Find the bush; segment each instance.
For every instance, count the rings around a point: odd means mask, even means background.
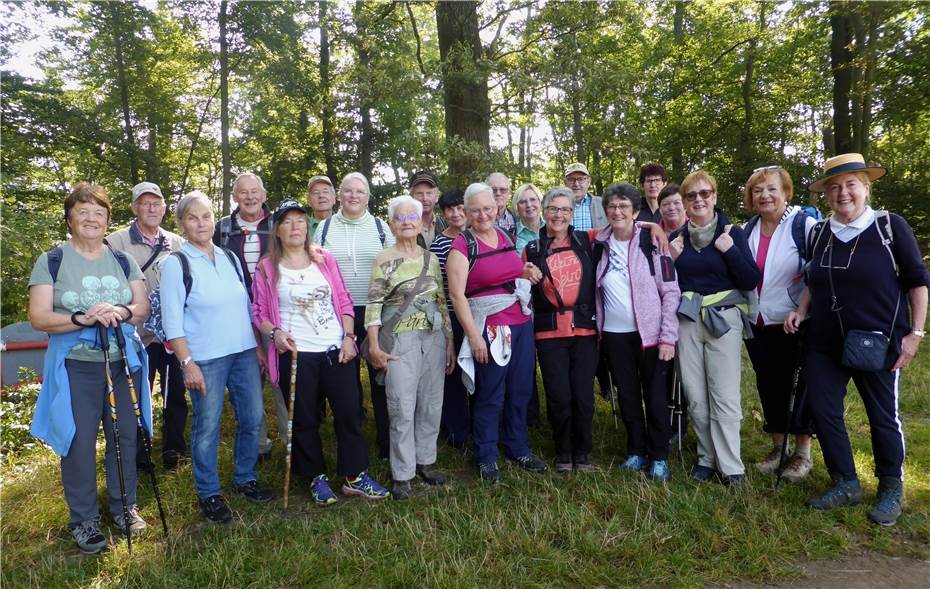
[[[30,425],[36,401],[41,387],[36,380],[36,374],[30,369],[20,368],[20,384],[4,387],[0,396],[0,451],[4,464],[8,464],[15,455],[31,449],[37,445],[37,441],[30,433]]]

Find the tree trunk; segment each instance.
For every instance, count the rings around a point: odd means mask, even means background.
[[[681,50],[684,37],[684,21],[686,4],[684,0],[676,0],[675,5],[673,28],[673,37],[679,62],[681,59]],[[671,167],[673,174],[677,177],[683,178],[684,174],[684,169],[681,134],[678,130],[673,129],[672,134],[672,158]],[[673,95],[677,96],[679,93],[677,80],[672,90]]]
[[[359,144],[359,164],[361,172],[370,180],[373,172],[374,131],[371,119],[371,111],[370,86],[371,74],[370,55],[367,47],[368,39],[366,22],[363,12],[365,4],[362,0],[357,0],[355,7],[357,35],[356,33],[356,42],[361,79],[359,85],[360,110],[361,126]]]
[[[220,2],[219,24],[220,58],[220,101],[221,147],[222,167],[221,172],[222,216],[230,215],[231,205],[231,161],[229,139],[229,112],[228,79],[229,72],[228,61],[227,16],[228,1],[224,0]]]
[[[852,82],[851,67],[851,55],[849,49],[851,41],[851,24],[850,19],[843,6],[835,3],[831,8],[830,22],[832,31],[830,48],[831,66],[833,73],[834,84],[833,89],[833,138],[835,153],[845,153],[853,151],[852,134],[850,112],[850,95]]]
[[[448,167],[449,185],[465,185],[481,167],[482,159],[474,150],[488,151],[489,147],[490,105],[488,95],[486,67],[481,63],[482,53],[477,11],[478,2],[441,1],[436,3],[436,15],[442,74],[446,143],[449,150]]]
[[[868,19],[868,34],[865,49],[865,65],[860,126],[858,134],[860,139],[860,152],[866,161],[869,162],[871,145],[870,136],[872,116],[872,93],[874,89],[878,35],[877,29],[882,17],[882,4],[871,1],[868,5],[869,14]]]
[[[339,180],[334,155],[335,142],[334,125],[334,110],[332,105],[330,73],[330,53],[328,35],[327,15],[328,1],[320,1],[319,6],[320,53],[319,69],[321,89],[321,114],[323,142],[323,150],[327,176],[335,183]]]
[[[140,182],[138,155],[131,115],[127,77],[122,35],[122,20],[118,3],[109,3],[107,7],[114,45],[114,53],[117,69],[117,81],[119,89],[121,108],[124,121],[124,129],[128,150],[130,173],[133,185]]]
[[[758,50],[759,39],[763,36],[766,26],[765,3],[760,1],[758,17],[758,35],[750,39],[746,51],[744,76],[741,91],[744,117],[740,132],[737,155],[737,160],[741,163],[741,167],[745,169],[752,169],[752,164],[756,159],[752,134],[753,118],[752,90],[754,85],[754,68]]]

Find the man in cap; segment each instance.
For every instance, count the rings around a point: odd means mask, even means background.
[[[516,230],[516,218],[509,206],[512,194],[511,187],[511,183],[508,177],[502,173],[498,172],[493,172],[486,178],[486,184],[491,187],[494,199],[498,208],[497,215],[497,226],[506,232],[515,242]]]
[[[436,235],[442,232],[446,226],[443,218],[434,214],[434,210],[439,197],[438,179],[435,173],[430,170],[422,170],[416,172],[411,176],[408,184],[410,195],[422,204],[422,226],[421,233],[417,240],[419,245],[425,249],[428,249]]]
[[[643,221],[657,223],[662,219],[659,211],[658,196],[667,183],[668,179],[667,172],[663,165],[657,162],[650,162],[641,166],[639,174],[639,182],[643,198],[643,204],[637,217],[637,221]]]
[[[587,168],[583,163],[576,162],[569,165],[565,170],[564,177],[566,186],[572,190],[575,198],[575,207],[573,219],[573,229],[584,231],[605,227],[608,223],[607,217],[601,203],[601,198],[588,193],[591,182],[591,178]]]
[[[106,240],[110,246],[133,257],[144,274],[146,286],[149,292],[158,288],[160,278],[159,263],[172,252],[180,250],[183,240],[180,236],[161,227],[167,208],[159,185],[149,182],[142,182],[132,188],[132,207],[135,218],[130,225],[109,235]],[[188,454],[184,435],[188,410],[185,394],[184,377],[178,359],[151,332],[140,329],[140,335],[149,357],[149,381],[151,390],[156,374],[159,378],[163,404],[163,429],[162,458],[165,469],[176,468],[179,458]]]
[[[330,178],[324,175],[318,175],[311,178],[308,183],[308,204],[312,212],[309,229],[311,241],[313,238],[317,228],[322,222],[332,215],[336,199],[335,188]]]

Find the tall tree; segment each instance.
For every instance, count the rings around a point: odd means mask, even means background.
[[[850,47],[852,40],[852,25],[847,6],[842,3],[835,3],[831,6],[830,21],[831,29],[830,58],[834,81],[833,90],[833,146],[836,153],[846,153],[854,150],[852,130],[852,121],[850,113],[850,96],[852,88],[853,72],[852,58]]]
[[[332,102],[330,72],[329,26],[327,20],[327,9],[330,2],[324,1],[319,1],[319,10],[320,51],[319,68],[322,131],[323,135],[323,150],[327,176],[335,183],[338,175],[334,155],[335,150],[334,113]]]
[[[220,102],[221,152],[222,197],[223,201],[222,212],[224,216],[229,214],[231,209],[231,157],[229,139],[229,77],[228,24],[228,0],[222,0],[220,3],[219,22],[220,69]]]

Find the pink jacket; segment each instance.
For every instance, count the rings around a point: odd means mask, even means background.
[[[280,307],[277,288],[272,279],[273,275],[270,258],[264,257],[258,263],[252,285],[253,298],[252,309],[253,324],[258,328],[265,319],[276,326],[281,326]],[[335,259],[328,251],[321,248],[316,250],[320,256],[319,267],[324,277],[331,287],[333,308],[338,317],[347,316],[354,317],[353,303]],[[268,367],[270,380],[276,384],[279,378],[278,361],[278,354],[273,342],[269,342],[268,353]]]
[[[679,323],[677,313],[680,301],[680,289],[676,280],[666,282],[662,280],[661,263],[658,251],[653,253],[655,276],[650,275],[648,261],[639,245],[641,227],[637,225],[629,245],[628,255],[634,317],[643,348],[653,347],[659,344],[675,345],[677,343]],[[604,316],[602,282],[609,263],[609,240],[612,230],[608,225],[597,232],[593,242],[603,244],[604,252],[599,261],[596,272],[596,308],[598,331],[603,332]]]

